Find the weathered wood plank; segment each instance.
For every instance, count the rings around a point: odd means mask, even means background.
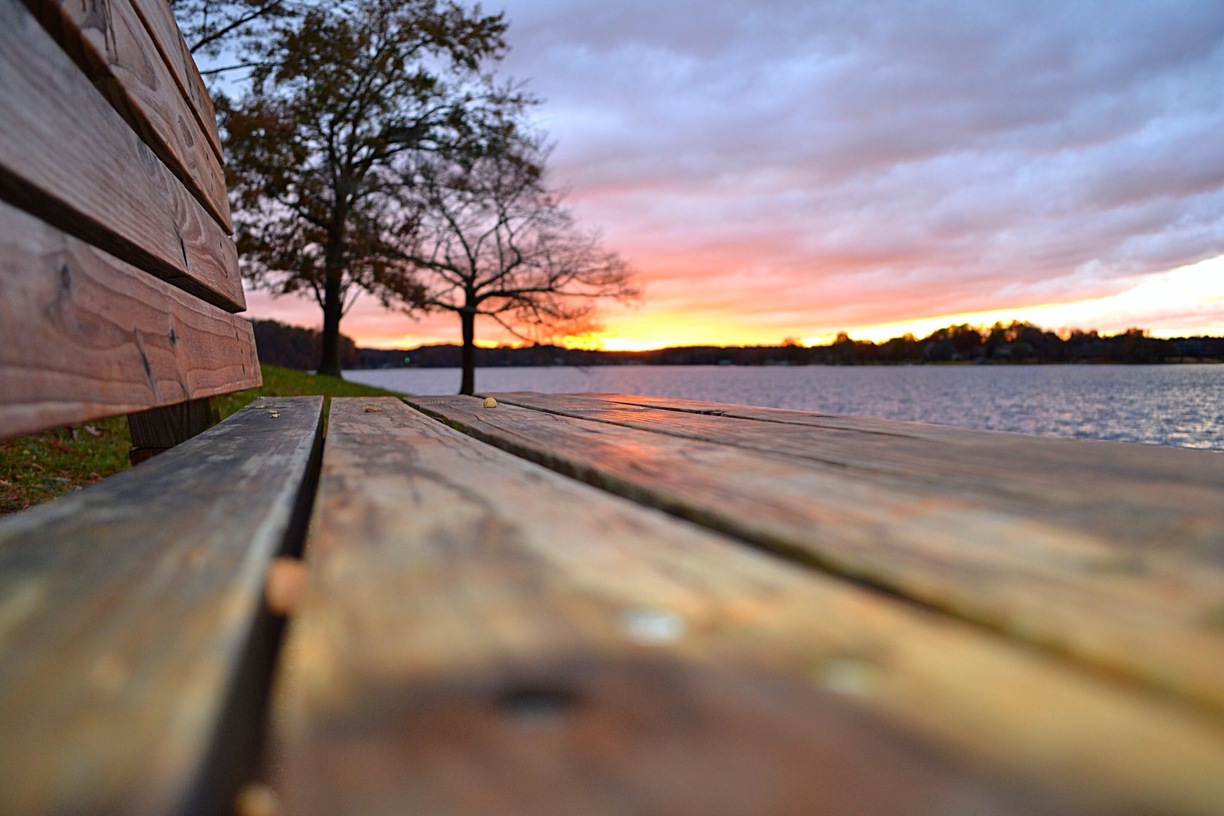
[[[1121,443],[1062,439],[866,419],[815,416],[778,420],[767,409],[742,416],[735,405],[712,410],[707,403],[650,399],[650,406],[626,403],[611,395],[543,395],[524,393],[495,395],[500,401],[538,410],[783,456],[863,474],[885,474],[945,494],[955,495],[1020,514],[1039,509],[1044,519],[1068,528],[1085,530],[1138,553],[1159,541],[1162,554],[1178,553],[1190,561],[1213,560],[1212,545],[1224,538],[1224,507],[1213,509],[1224,494],[1224,458],[1217,453]],[[1210,523],[1186,525],[1175,540],[1168,527],[1204,515]]]
[[[228,233],[232,233],[224,173],[213,148],[130,0],[24,0],[27,6],[61,44],[130,125]]]
[[[5,124],[5,137],[0,140],[0,196],[54,225],[229,311],[241,311],[245,306],[235,248],[223,229],[136,135],[22,5],[15,3],[0,4],[0,82],[6,91],[0,95],[0,120]]]
[[[293,814],[397,813],[668,814],[949,812],[955,802],[967,812],[1216,812],[1224,794],[1224,731],[1196,714],[1073,669],[972,627],[773,558],[552,473],[463,436],[390,400],[333,400],[323,469],[307,552],[309,579],[289,636],[276,705],[276,783]],[[1055,787],[1049,800],[1022,781],[1037,778]]]
[[[141,410],[257,386],[262,382],[250,322],[198,300],[6,204],[0,203],[0,376],[0,437],[11,437],[59,425]]]
[[[1074,508],[1074,492],[998,497],[932,480],[773,451],[767,452],[503,405],[484,411],[479,400],[413,397],[408,400],[490,442],[566,473],[771,549],[1118,673],[1224,711],[1224,635],[1219,587],[1224,584],[1224,490],[1211,485],[1168,488],[1139,481],[1117,498],[1146,512],[1128,514],[1136,528],[1128,538],[1116,539],[1102,516],[1109,502]],[[1157,450],[1158,458],[1175,454],[1191,469],[1224,461],[1205,452]],[[1050,473],[1049,481],[1078,481],[1067,454]],[[1069,443],[1090,460],[1097,446]],[[772,424],[770,431],[784,438],[788,426]],[[864,440],[864,457],[877,449]],[[1190,540],[1189,550],[1169,544]]]
[[[591,397],[619,404],[649,407],[681,412],[734,417],[786,424],[871,433],[972,445],[980,443],[998,445],[1009,439],[1015,442],[1011,450],[1020,451],[1027,449],[1026,441],[1039,440],[1039,445],[1058,445],[1069,441],[1076,446],[1085,442],[1111,447],[1132,446],[1137,443],[1118,443],[1111,441],[1077,439],[1071,440],[1000,431],[992,431],[926,423],[752,406],[636,395],[586,394]],[[1144,449],[1153,447],[1145,444]]]
[[[258,702],[259,679],[267,680],[276,625],[261,603],[268,563],[301,530],[307,515],[302,493],[320,442],[322,398],[271,399],[241,411],[209,432],[135,469],[0,523],[0,742],[0,812],[15,814],[117,813],[121,814],[220,813],[234,793],[234,774],[250,773],[259,720],[245,707]]]
[[[170,70],[184,97],[189,101],[198,123],[215,153],[218,161],[222,161],[223,156],[213,103],[189,49],[182,36],[168,4],[165,0],[132,0],[159,53]]]

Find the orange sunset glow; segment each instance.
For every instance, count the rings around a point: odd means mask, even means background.
[[[788,338],[823,345],[844,330],[856,339],[879,341],[909,333],[921,337],[942,326],[1025,320],[1053,330],[1077,328],[1114,332],[1141,326],[1156,336],[1224,334],[1224,58],[1224,7],[1217,2],[1096,2],[1069,4],[943,0],[934,4],[733,0],[721,4],[507,0],[511,52],[502,69],[545,100],[534,117],[557,143],[550,171],[553,185],[566,189],[580,223],[594,229],[637,270],[644,301],[602,309],[602,332],[562,340],[568,345],[623,351],[681,345],[776,345]],[[459,341],[459,322],[451,315],[408,315],[386,311],[366,297],[345,318],[340,330],[365,346],[393,349]],[[250,294],[251,313],[309,327],[321,323],[314,302]],[[482,344],[522,342],[489,321],[476,327]]]

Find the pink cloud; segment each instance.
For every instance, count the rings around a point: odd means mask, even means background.
[[[1022,0],[942,0],[934,3],[785,0],[729,0],[599,3],[588,0],[505,0],[514,50],[505,67],[546,100],[536,117],[558,143],[551,176],[570,191],[577,214],[640,268],[649,299],[642,309],[608,313],[620,331],[686,312],[710,327],[711,336],[760,329],[762,342],[778,342],[777,331],[805,333],[964,312],[1082,301],[1120,292],[1144,279],[1224,251],[1224,6],[1216,0],[1139,0],[1036,4]],[[457,328],[430,316],[416,322],[362,303],[342,327],[363,342],[391,345],[394,338],[456,338]],[[1224,305],[1187,303],[1181,314],[1153,312],[1152,319],[1202,325],[1224,321]],[[288,303],[253,299],[255,314],[276,312]],[[297,305],[280,312],[318,323]]]

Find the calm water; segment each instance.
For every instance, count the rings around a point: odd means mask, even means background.
[[[771,367],[693,367],[489,368],[477,369],[476,390],[483,392],[526,390],[550,393],[605,392],[673,397],[914,421],[1036,434],[1114,440],[1224,450],[1224,365],[1180,365],[1176,366],[1107,366]],[[352,380],[414,394],[455,394],[461,378],[458,369],[401,369],[380,371],[351,371],[344,375]]]

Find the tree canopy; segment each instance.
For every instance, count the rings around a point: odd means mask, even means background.
[[[249,90],[238,100],[218,99],[235,210],[236,237],[245,275],[257,285],[275,293],[312,295],[323,311],[321,373],[340,375],[337,343],[341,318],[360,292],[370,292],[387,304],[420,304],[426,296],[401,248],[418,227],[419,212],[404,204],[410,166],[419,165],[421,153],[459,150],[481,138],[486,117],[512,118],[529,100],[509,88],[496,86],[487,68],[505,54],[504,17],[440,0],[351,0],[306,8],[257,46]]]
[[[515,121],[491,123],[485,137],[468,150],[438,152],[419,161],[407,186],[415,195],[415,228],[403,257],[417,270],[418,301],[424,309],[450,311],[459,314],[463,349],[461,393],[473,394],[475,320],[484,315],[519,337],[538,340],[543,335],[573,335],[593,330],[596,306],[600,298],[628,299],[637,296],[629,266],[615,253],[602,248],[598,234],[580,229],[559,195],[544,184],[544,168],[549,152],[540,136],[524,131]]]
[[[224,54],[237,60],[239,64],[216,67],[202,67],[202,74],[213,74],[249,66],[243,59],[258,51],[260,42],[270,34],[278,23],[283,23],[301,12],[307,5],[300,0],[168,0],[188,47],[198,58],[202,56],[216,59]]]

